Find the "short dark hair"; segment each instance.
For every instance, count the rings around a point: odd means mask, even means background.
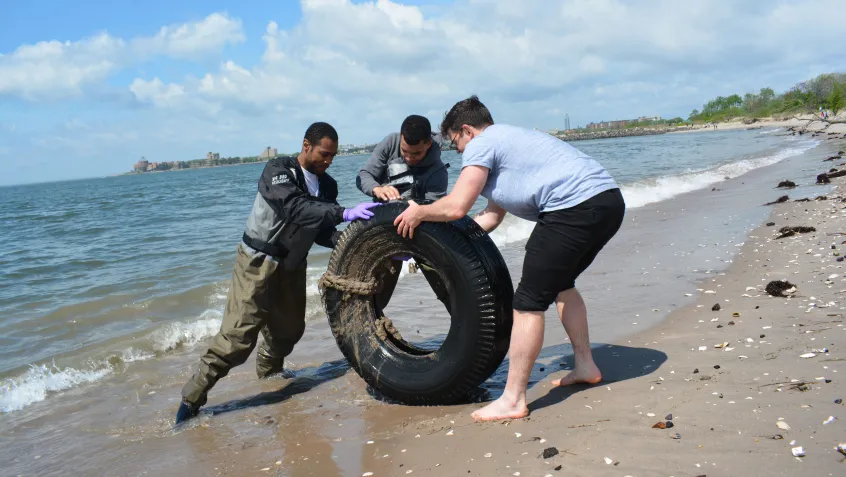
[[[429,121],[426,117],[418,115],[409,115],[403,122],[401,128],[401,134],[407,144],[413,146],[418,144],[422,141],[427,141],[432,140],[432,136],[431,125]]]
[[[488,109],[479,99],[475,94],[473,96],[458,102],[446,113],[440,127],[442,136],[447,137],[449,131],[458,131],[462,125],[467,125],[478,128],[489,126],[494,124],[493,119]]]
[[[323,138],[328,138],[337,143],[338,141],[338,135],[333,126],[325,122],[315,122],[309,126],[305,133],[304,138],[310,145],[314,146],[318,145]]]

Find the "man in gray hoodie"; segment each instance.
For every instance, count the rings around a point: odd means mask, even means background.
[[[439,143],[434,140],[429,120],[423,116],[412,115],[403,120],[400,133],[393,133],[384,138],[374,150],[369,161],[361,169],[356,180],[357,187],[365,194],[383,201],[409,199],[417,201],[433,201],[445,196],[448,186],[448,177],[447,166],[440,159],[441,149]]]
[[[369,161],[361,169],[356,180],[356,185],[363,193],[381,201],[402,200],[413,200],[418,203],[435,201],[445,196],[448,188],[448,175],[447,166],[441,160],[440,134],[433,134],[429,120],[421,115],[410,115],[403,121],[400,132],[388,135],[374,150]],[[387,265],[388,272],[383,276],[381,292],[375,297],[379,313],[386,307],[396,286],[403,261],[412,257],[393,257]],[[416,262],[438,298],[449,311],[451,307],[446,289],[437,272],[418,258]]]

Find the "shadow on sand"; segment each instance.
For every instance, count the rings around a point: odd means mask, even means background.
[[[544,396],[529,404],[530,411],[535,411],[560,403],[576,393],[594,386],[600,386],[645,376],[655,372],[667,359],[667,354],[653,349],[604,344],[594,344],[592,348],[595,361],[603,373],[603,381],[595,385],[575,385],[554,389]],[[215,415],[243,409],[281,403],[299,394],[305,393],[322,384],[341,377],[350,370],[350,365],[344,358],[296,371],[286,385],[277,391],[267,392],[205,408],[202,412]],[[555,373],[573,368],[574,360],[571,345],[562,344],[543,348],[530,376],[529,389]],[[507,358],[489,379],[462,402],[454,403],[458,405],[489,401],[501,394],[506,382],[509,362]],[[404,405],[382,395],[368,385],[367,392],[372,398],[389,404]]]
[[[299,394],[305,393],[322,384],[341,377],[351,368],[345,358],[324,363],[318,366],[305,368],[295,371],[285,386],[278,390],[269,392],[264,392],[247,398],[234,400],[204,408],[203,412],[215,415],[248,408],[277,404],[285,401]]]
[[[606,344],[594,344],[592,348],[594,359],[603,375],[603,381],[594,385],[580,384],[554,388],[549,393],[529,404],[529,409],[533,412],[560,403],[579,391],[585,390],[595,386],[601,386],[646,376],[657,371],[668,358],[666,354],[658,350]],[[538,372],[537,379],[534,370],[530,382],[530,388],[553,373],[574,368],[574,358],[570,345],[558,345],[542,350],[541,357],[545,355],[553,360],[543,372]],[[536,369],[545,367],[536,364]]]

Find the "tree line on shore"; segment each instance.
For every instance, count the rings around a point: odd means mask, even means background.
[[[799,83],[782,94],[777,94],[769,87],[761,88],[758,93],[735,94],[726,97],[720,96],[705,103],[701,110],[695,109],[691,112],[688,119],[693,122],[718,122],[740,117],[755,118],[811,113],[819,114],[821,108],[835,117],[846,105],[844,94],[846,90],[846,73],[827,73]]]

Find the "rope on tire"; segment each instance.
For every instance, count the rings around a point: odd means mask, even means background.
[[[374,279],[363,281],[343,277],[327,271],[321,277],[318,282],[319,289],[324,290],[327,288],[333,288],[350,295],[374,295],[380,289],[380,284]]]

